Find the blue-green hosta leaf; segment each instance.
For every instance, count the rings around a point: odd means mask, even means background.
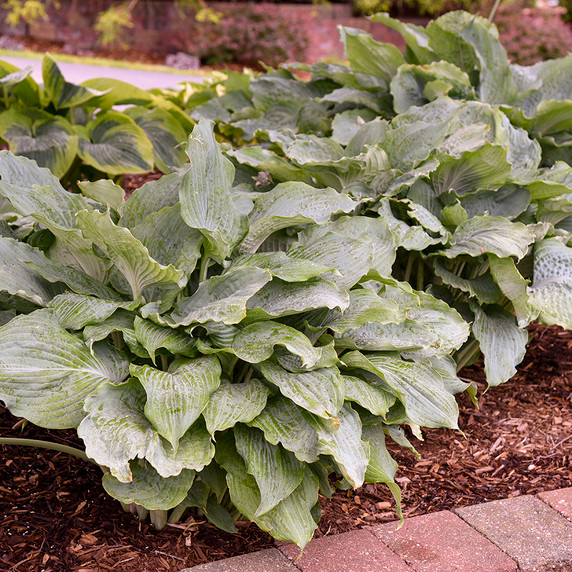
[[[404,360],[396,354],[386,353],[369,353],[365,354],[355,351],[344,354],[343,361],[350,367],[367,371],[379,377],[404,405],[408,418],[414,423],[420,426],[457,428],[458,410],[457,404],[453,396],[444,386],[441,374],[428,364]]]
[[[343,291],[355,285],[372,268],[374,261],[373,243],[364,237],[353,238],[347,237],[335,232],[328,232],[327,234],[294,244],[287,251],[288,255],[294,258],[307,259],[339,271],[326,277]]]
[[[21,69],[3,60],[0,64],[0,76],[2,76],[0,80],[6,88],[9,94],[13,94],[27,106],[31,108],[35,108],[40,107],[40,89],[38,85],[31,76],[33,66]]]
[[[215,140],[212,123],[202,119],[194,129],[189,139],[186,150],[190,160],[190,167],[184,176],[180,190],[181,214],[185,222],[192,228],[199,230],[204,236],[208,244],[207,254],[220,261],[228,257],[236,245],[243,237],[247,230],[247,221],[234,204],[231,197],[231,191],[235,170],[233,165],[222,153],[219,145]]]
[[[255,202],[254,208],[250,215],[250,230],[240,246],[240,252],[245,253],[253,253],[275,231],[292,226],[310,223],[323,224],[327,222],[333,214],[341,212],[351,212],[357,205],[349,196],[341,194],[331,188],[319,189],[300,182],[280,183],[270,191],[261,195]]]
[[[67,82],[56,63],[47,53],[42,60],[42,72],[44,83],[44,88],[50,100],[56,109],[66,109],[86,103],[98,96],[103,95],[103,92],[97,90]]]
[[[111,110],[104,112],[88,124],[85,129],[79,131],[78,154],[87,164],[109,175],[121,175],[127,173],[144,173],[152,170],[154,162],[152,145],[145,133],[133,120],[123,113]]]
[[[405,64],[400,67],[391,82],[391,91],[394,101],[394,108],[397,113],[403,113],[413,106],[420,106],[435,99],[441,95],[445,95],[457,99],[475,99],[475,94],[468,75],[452,63],[444,61],[439,61],[422,66]]]
[[[374,119],[376,115],[373,111],[361,109],[352,109],[336,114],[332,121],[332,139],[343,146],[348,145],[354,136],[358,133],[365,123]]]
[[[332,456],[342,474],[354,488],[360,487],[363,483],[370,453],[368,444],[361,440],[362,425],[358,414],[352,410],[346,403],[339,412],[337,422],[332,426],[330,421],[311,417],[311,422],[318,434],[318,445],[320,453]]]
[[[347,292],[341,290],[332,282],[318,278],[304,282],[286,282],[275,278],[250,297],[247,303],[248,315],[249,320],[270,319],[299,313],[319,308],[339,308],[343,310],[349,306],[349,296]]]
[[[202,241],[202,236],[200,232],[187,226],[180,215],[180,205],[175,205],[163,209],[148,216],[144,221],[130,229],[133,235],[147,247],[151,256],[162,264],[170,264],[183,271],[185,275],[190,275],[195,268],[200,255],[200,248]]]
[[[47,169],[38,166],[36,162],[25,157],[16,156],[7,151],[0,151],[0,174],[2,178],[0,185],[0,194],[6,197],[20,214],[27,216],[33,213],[40,213],[48,220],[66,229],[71,229],[75,227],[75,217],[76,213],[89,207],[85,199],[79,195],[66,192],[56,177]]]
[[[77,153],[77,138],[71,124],[64,118],[37,111],[33,114],[26,114],[14,109],[10,109],[0,114],[0,137],[8,142],[11,151],[36,161],[40,166],[49,168],[56,177],[63,177],[72,165]]]
[[[311,182],[310,176],[302,169],[294,165],[284,158],[275,154],[271,151],[258,146],[249,146],[229,151],[225,154],[233,158],[241,164],[254,167],[260,172],[268,172],[274,182],[293,181],[300,181]]]
[[[478,73],[477,95],[482,101],[493,104],[511,103],[516,95],[517,88],[513,80],[506,52],[499,41],[497,29],[484,18],[472,15],[467,12],[458,11],[448,13],[433,21],[427,26],[426,31],[429,38],[429,46],[440,59],[454,63],[471,77]]]
[[[470,307],[476,315],[472,325],[472,332],[479,343],[480,348],[484,355],[484,366],[487,383],[491,386],[496,386],[509,380],[516,372],[516,367],[524,357],[529,334],[518,326],[514,317],[501,307],[496,305],[481,307],[473,302]]]
[[[380,386],[363,380],[355,376],[343,375],[345,391],[345,400],[357,403],[375,415],[385,417],[391,407],[396,402],[396,397]]]
[[[283,346],[291,353],[301,358],[303,366],[310,368],[314,366],[320,358],[322,353],[319,348],[314,348],[310,340],[303,334],[295,329],[278,322],[270,321],[252,323],[238,332],[232,343],[232,350],[240,359],[250,363],[259,363],[268,359],[273,355],[275,346]]]
[[[186,132],[178,121],[166,110],[159,108],[150,109],[142,107],[133,107],[126,110],[127,115],[133,119],[143,130],[152,144],[155,164],[160,171],[166,174],[172,172],[176,168],[182,167],[187,160],[183,144],[187,139]]]
[[[270,390],[259,379],[251,379],[242,383],[233,383],[223,382],[220,386],[210,397],[206,407],[203,412],[208,431],[213,435],[217,431],[223,431],[234,426],[237,422],[249,423],[262,412],[265,407]]]
[[[168,371],[164,372],[148,366],[138,366],[131,363],[130,374],[137,377],[144,388],[147,395],[144,411],[146,416],[151,422],[155,430],[170,443],[177,452],[179,440],[199,417],[206,406],[212,393],[220,386],[221,365],[216,356],[204,356],[196,359],[179,359],[171,364]]]
[[[394,477],[397,470],[398,466],[387,450],[385,442],[385,436],[383,424],[376,424],[378,425],[364,426],[362,430],[362,438],[370,443],[370,461],[367,469],[365,478],[366,482],[379,482],[390,483],[394,482]]]
[[[218,528],[232,534],[238,532],[237,528],[234,524],[234,520],[226,508],[214,500],[212,496],[208,498],[206,506],[202,511],[211,524],[212,524]]]
[[[494,216],[477,216],[460,224],[455,231],[451,239],[451,246],[438,253],[449,258],[454,258],[462,254],[467,254],[474,257],[487,253],[495,254],[500,257],[515,256],[519,261],[527,253],[529,245],[535,241],[534,232],[524,224],[512,222],[502,217]]]
[[[255,267],[269,270],[274,276],[286,282],[301,282],[315,278],[332,270],[332,267],[325,266],[309,260],[305,260],[291,257],[283,252],[268,252],[266,253],[258,253],[250,255],[244,255],[234,258],[227,270],[228,271],[244,267]]]
[[[237,451],[244,460],[248,473],[254,476],[260,493],[261,500],[254,516],[258,517],[266,513],[291,494],[300,484],[304,476],[304,465],[290,452],[285,450],[279,445],[271,445],[264,437],[263,431],[238,424],[234,431]]]
[[[91,296],[68,292],[59,295],[53,298],[47,306],[52,307],[60,323],[64,328],[74,330],[79,330],[83,328],[87,325],[100,323],[107,319],[118,309],[134,310],[137,306],[139,302],[120,302],[111,300],[107,300]]]
[[[441,278],[445,284],[451,286],[469,294],[469,296],[477,298],[479,302],[488,304],[497,302],[501,295],[501,291],[489,273],[471,279],[467,279],[462,277],[447,269],[438,257],[433,260],[433,267],[435,274]],[[509,258],[503,260],[513,260]]]
[[[350,291],[350,303],[346,310],[339,316],[327,322],[327,327],[340,335],[347,331],[356,329],[364,325],[372,322],[385,324],[395,324],[405,319],[405,314],[394,300],[386,299],[381,297],[371,290],[365,289],[355,289]]]
[[[186,283],[186,278],[183,273],[172,266],[163,266],[150,257],[148,249],[125,228],[116,226],[112,221],[109,213],[100,213],[96,211],[83,211],[77,214],[77,223],[83,234],[87,239],[93,241],[113,262],[115,266],[127,280],[131,288],[133,299],[138,299],[147,287],[155,285],[167,285],[174,289],[183,287]]]
[[[65,330],[60,324],[54,312],[49,310],[39,310],[27,315],[19,315],[0,329],[0,398],[15,415],[24,417],[37,425],[52,428],[75,428],[85,416],[83,408],[84,400],[106,382],[120,383],[128,374],[128,363],[116,350],[105,344],[94,346],[91,352],[85,343]]]
[[[461,197],[460,202],[462,206],[466,211],[469,218],[484,214],[491,216],[500,216],[512,220],[525,211],[530,203],[531,196],[529,191],[524,187],[513,185],[504,185],[499,188],[494,190],[484,190]]]
[[[407,47],[405,56],[407,63],[429,64],[437,58],[429,46],[429,37],[426,31],[423,27],[408,23],[403,22],[400,20],[392,18],[386,13],[377,13],[370,18],[374,21],[380,22],[398,32],[404,38]]]
[[[180,355],[188,357],[195,357],[197,353],[196,344],[196,340],[189,335],[182,331],[158,325],[153,322],[141,318],[137,316],[134,321],[134,330],[136,339],[147,351],[153,362],[155,364],[156,352],[159,348],[164,348],[170,353],[174,355]]]
[[[534,117],[539,106],[542,102],[551,100],[558,101],[569,100],[572,86],[570,78],[572,70],[572,57],[567,57],[539,62],[531,66],[525,66],[511,65],[513,76],[518,84],[520,93],[515,103],[518,108],[522,109],[526,117]]]
[[[209,321],[220,322],[230,325],[239,323],[246,315],[248,302],[264,285],[272,280],[270,271],[257,268],[240,268],[222,275],[213,277],[201,283],[198,289],[191,297],[182,299],[176,306],[171,315],[164,321],[173,327],[195,323],[204,323]]]
[[[529,290],[531,304],[535,311],[539,312],[539,321],[546,324],[557,324],[568,329],[572,329],[572,248],[565,246],[556,239],[546,239],[535,244],[534,253],[533,283]]]
[[[42,252],[26,244],[10,238],[0,237],[0,291],[23,298],[41,306],[46,306],[52,298],[62,291],[61,286],[52,284],[41,276],[28,262],[34,260],[40,263],[44,260],[50,263]]]
[[[492,253],[488,255],[491,274],[503,294],[511,301],[516,314],[518,325],[525,328],[536,316],[535,312],[531,306],[527,289],[529,282],[519,272],[512,258],[500,258]]]
[[[432,182],[436,193],[440,195],[449,191],[454,191],[457,195],[461,195],[482,189],[497,188],[505,182],[511,173],[511,166],[506,157],[506,150],[502,147],[486,144],[478,150],[465,152],[459,157],[442,157],[439,167],[431,175]]]
[[[412,357],[444,356],[459,348],[466,340],[469,334],[469,327],[457,312],[447,304],[424,292],[414,292],[404,283],[395,283],[394,287],[386,286],[382,297],[396,302],[399,307],[400,319],[393,323],[371,322],[357,328],[348,330],[335,336],[337,346],[377,351],[387,351],[394,350],[406,352]]]
[[[267,361],[259,365],[261,371],[266,379],[278,387],[281,393],[306,410],[326,419],[335,419],[343,404],[344,394],[344,381],[337,368],[333,367],[318,369],[313,371],[296,373],[290,372],[279,366]]]
[[[320,98],[320,102],[329,102],[338,103],[343,105],[354,104],[372,111],[378,114],[382,113],[386,105],[382,94],[369,92],[362,89],[350,87],[343,87],[334,90]],[[384,82],[381,78],[379,82]],[[383,83],[384,88],[386,83]]]
[[[371,35],[355,28],[344,27],[340,27],[341,39],[344,44],[346,58],[349,60],[350,66],[355,72],[373,75],[382,79],[388,84],[396,73],[398,69],[405,61],[401,53],[394,45],[381,43],[374,40]]]
[[[162,477],[152,466],[146,466],[135,461],[131,463],[132,481],[126,483],[119,480],[109,473],[105,474],[103,478],[103,487],[109,495],[125,504],[135,503],[149,510],[167,510],[175,507],[185,500],[187,494],[193,483],[196,473],[192,470],[184,469],[179,475],[166,478]]]
[[[409,226],[407,223],[396,218],[391,209],[389,199],[384,198],[380,202],[378,213],[388,226],[395,239],[395,245],[403,247],[406,250],[424,250],[429,246],[442,243],[445,237],[434,237],[428,234],[422,226]]]
[[[119,211],[123,204],[125,199],[125,192],[122,187],[118,185],[109,179],[102,179],[94,182],[86,181],[78,182],[78,185],[83,195],[101,204]]]
[[[267,441],[275,445],[280,443],[288,450],[293,452],[299,460],[309,463],[316,462],[320,453],[318,443],[317,431],[303,413],[303,409],[299,407],[286,397],[279,395],[269,399],[263,410],[248,424],[263,430]]]
[[[203,423],[199,421],[192,426],[179,441],[176,453],[169,444],[160,437],[144,414],[146,395],[144,390],[136,379],[132,378],[127,382],[117,386],[106,384],[101,387],[99,392],[86,400],[84,407],[88,414],[78,428],[78,435],[84,440],[87,455],[101,465],[109,468],[112,475],[120,481],[126,483],[132,480],[130,461],[137,458],[148,460],[161,476],[165,478],[178,475],[184,469],[202,470],[211,460],[214,455],[214,447]]]
[[[179,192],[182,182],[182,175],[178,173],[172,173],[157,180],[147,182],[139,188],[135,190],[129,199],[123,203],[121,210],[121,215],[120,224],[131,229],[144,222],[148,217],[164,208],[175,206],[179,201]]]
[[[562,161],[558,161],[549,169],[541,169],[537,176],[534,180],[526,185],[527,188],[530,192],[532,201],[539,202],[570,193],[570,189],[572,186],[572,166]]]
[[[318,137],[314,135],[299,135],[287,149],[286,155],[297,164],[301,166],[319,164],[328,164],[344,158],[344,150],[341,145],[331,138]]]
[[[40,305],[47,305],[50,299],[61,292],[61,288],[57,286],[50,286],[40,279],[38,275],[49,282],[54,283],[62,282],[68,285],[70,289],[79,294],[93,295],[97,297],[109,300],[120,300],[116,292],[97,280],[72,267],[62,265],[47,258],[43,252],[25,243],[6,238],[0,238],[0,251],[3,269],[1,285],[3,289],[11,293],[16,294]]]

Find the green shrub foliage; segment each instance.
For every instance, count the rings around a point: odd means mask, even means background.
[[[572,57],[524,67],[509,64],[494,27],[481,18],[456,11],[421,28],[378,16],[406,38],[405,54],[357,29],[341,29],[349,65],[298,65],[257,76],[232,74],[211,84],[162,95],[163,105],[183,110],[197,122],[184,149],[189,161],[157,181],[146,183],[125,201],[123,189],[108,179],[80,183],[81,194],[68,194],[54,175],[27,158],[0,151],[0,291],[0,399],[16,414],[47,428],[77,428],[89,457],[104,468],[103,484],[109,495],[150,513],[158,527],[190,510],[199,511],[219,527],[233,531],[234,520],[248,518],[277,538],[305,546],[319,522],[318,494],[331,495],[330,474],[338,474],[341,488],[358,487],[365,482],[386,482],[399,504],[395,463],[386,450],[387,437],[411,449],[402,427],[421,437],[422,427],[458,428],[456,394],[465,391],[475,398],[475,387],[459,379],[456,372],[481,350],[488,384],[495,386],[510,379],[524,354],[530,320],[572,328],[572,177],[570,136]],[[308,82],[296,78],[295,69],[311,72]]]

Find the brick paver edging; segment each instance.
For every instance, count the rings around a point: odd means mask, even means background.
[[[446,572],[527,572],[572,571],[572,487],[533,496],[523,496],[466,507],[452,511],[444,511],[406,519],[404,526],[398,530],[395,522],[313,540],[300,556],[300,550],[292,544],[280,543],[272,549],[188,568],[179,572]]]

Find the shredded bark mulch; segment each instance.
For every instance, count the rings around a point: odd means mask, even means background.
[[[572,333],[559,328],[533,325],[529,328],[532,339],[527,355],[514,378],[509,383],[482,394],[485,387],[481,363],[462,371],[462,378],[478,382],[480,390],[480,408],[476,410],[465,395],[459,396],[460,426],[466,437],[456,431],[438,429],[425,431],[425,441],[411,440],[421,455],[420,459],[393,444],[389,448],[401,467],[396,477],[402,488],[404,513],[406,517],[524,494],[530,494],[572,486]],[[239,534],[233,535],[219,531],[198,517],[158,532],[149,524],[122,510],[119,504],[108,497],[101,487],[101,471],[95,466],[64,454],[51,451],[17,447],[0,447],[0,571],[41,572],[95,572],[111,570],[122,572],[165,572],[271,547],[274,540],[251,524],[239,523]],[[323,517],[316,536],[339,533],[395,519],[391,497],[385,486],[367,484],[358,491],[338,492],[331,500],[323,499]],[[53,431],[41,429],[16,418],[0,405],[0,435],[45,439],[77,446],[81,444],[74,431]]]

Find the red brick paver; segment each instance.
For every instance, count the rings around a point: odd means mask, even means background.
[[[460,517],[493,542],[517,562],[521,571],[526,572],[572,571],[572,523],[535,496],[522,496],[458,509],[454,511]]]
[[[380,525],[371,529],[388,547],[400,556],[417,572],[511,572],[517,570],[516,563],[491,542],[484,537],[460,518],[448,510],[407,519],[401,529],[397,530],[395,522]]]
[[[572,521],[572,487],[538,494],[537,496],[568,519]]]
[[[358,530],[340,535],[329,536],[314,540],[307,546],[299,559],[300,549],[291,543],[282,545],[278,548],[294,562],[297,567],[304,572],[413,572],[400,557],[393,552],[367,530]]]
[[[298,570],[278,549],[268,549],[257,552],[209,563],[182,570],[179,572],[285,572],[298,572]]]

